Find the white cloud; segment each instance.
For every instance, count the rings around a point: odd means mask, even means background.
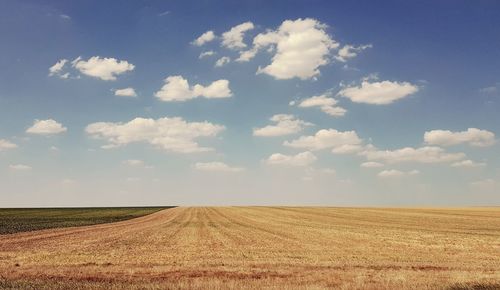
[[[289,141],[284,142],[284,145],[290,147],[311,150],[311,151],[332,148],[332,150],[337,149],[341,150],[342,146],[347,145],[361,145],[362,141],[358,136],[355,131],[347,131],[343,132],[332,129],[323,129],[318,131],[315,135],[311,136],[302,136],[295,140],[288,142]]]
[[[224,98],[231,97],[232,95],[229,85],[229,81],[224,79],[218,80],[205,87],[199,84],[190,87],[188,81],[181,76],[170,76],[165,79],[165,83],[159,91],[155,93],[156,97],[163,101],[185,101],[199,97],[210,98]]]
[[[396,170],[393,169],[389,170],[384,170],[379,173],[378,172],[378,177],[383,178],[395,178],[409,176],[418,175],[419,173],[419,171],[417,170],[405,171]]]
[[[44,135],[52,135],[62,133],[67,131],[67,128],[65,127],[60,123],[52,119],[49,119],[45,120],[35,120],[33,125],[25,131],[27,132],[25,133]]]
[[[209,162],[205,163],[199,162],[194,165],[194,169],[201,171],[208,171],[229,172],[239,172],[244,171],[244,168],[238,167],[232,167],[222,162]]]
[[[485,147],[493,145],[495,142],[495,134],[491,132],[486,130],[482,130],[475,128],[470,128],[466,131],[458,132],[454,132],[447,130],[435,130],[429,131],[424,133],[424,139],[425,143],[432,145],[447,146],[462,144],[467,144],[472,146],[481,147]]]
[[[344,116],[347,111],[344,108],[340,107],[325,106],[321,107],[321,109],[322,111],[331,116],[337,117]]]
[[[325,94],[321,95],[315,96],[302,100],[297,106],[303,108],[315,107],[319,107],[321,110],[329,115],[336,117],[344,116],[347,111],[344,108],[336,106],[338,102],[335,98],[329,97]]]
[[[498,90],[496,86],[489,86],[491,87],[487,87],[480,89],[480,92],[488,94],[493,94],[497,93]]]
[[[479,91],[480,93],[487,94],[495,95],[496,94],[499,92],[500,84],[500,83],[496,83],[495,85],[482,88]]]
[[[338,48],[339,44],[332,39],[328,34],[326,30],[326,25],[321,23],[317,20],[309,18],[303,19],[299,19],[295,20],[287,20],[283,22],[277,30],[270,30],[264,33],[258,34],[253,41],[253,47],[249,50],[241,52],[240,57],[236,60],[241,62],[248,61],[254,57],[258,51],[267,47],[271,47],[271,51],[275,51],[271,64],[257,70],[257,74],[264,73],[272,76],[277,79],[289,79],[297,77],[303,80],[312,78],[318,76],[320,73],[319,67],[323,66],[329,63],[331,50]]]
[[[245,51],[241,51],[239,57],[234,61],[241,62],[247,62],[254,58],[256,54],[257,54],[259,49],[255,47],[253,48]]]
[[[205,87],[205,86],[197,84],[193,87],[193,94],[195,97],[216,98],[224,98],[231,97],[232,93],[229,87],[229,80],[222,79],[213,82],[209,85]]]
[[[271,117],[270,121],[277,123],[274,125],[269,125],[262,128],[255,128],[253,131],[253,135],[256,136],[266,137],[281,136],[297,133],[303,130],[306,126],[310,126],[314,124],[312,124],[296,118],[295,116],[286,114],[278,114]]]
[[[366,45],[362,45],[357,47],[350,45],[346,45],[339,49],[338,53],[335,57],[335,59],[341,62],[345,62],[349,59],[356,57],[358,53],[364,50],[373,47],[371,46],[373,45],[370,44]]]
[[[299,103],[299,107],[304,107],[302,108],[311,107],[312,107],[333,106],[337,104],[337,101],[333,98],[331,98],[326,95],[322,95],[318,96],[314,96],[303,100]]]
[[[220,58],[216,61],[215,66],[216,67],[221,67],[230,62],[232,60],[229,57],[225,56],[224,56]]]
[[[194,98],[193,93],[189,85],[188,81],[181,76],[170,76],[165,79],[165,85],[157,92],[155,94],[156,97],[163,101],[183,101],[188,100]]]
[[[27,165],[21,164],[15,164],[13,165],[9,165],[9,169],[17,171],[27,171],[32,169],[32,167]]]
[[[59,17],[65,20],[71,20],[71,17],[69,15],[63,14],[58,15],[61,16]]]
[[[215,35],[213,31],[208,31],[204,33],[192,42],[192,44],[196,46],[200,46],[204,45],[204,44],[212,41],[215,39]]]
[[[132,97],[136,97],[137,95],[134,89],[130,87],[127,88],[121,89],[119,89],[115,90],[115,96]]]
[[[214,55],[215,55],[215,52],[211,50],[212,51],[205,51],[201,53],[200,52],[199,59],[200,59]]]
[[[275,153],[270,156],[266,161],[267,164],[272,165],[279,165],[299,167],[302,166],[308,166],[315,162],[317,158],[312,152],[307,151],[305,152],[299,153],[295,155],[286,155],[279,153]]]
[[[415,148],[409,147],[393,150],[379,150],[375,148],[368,148],[364,151],[360,152],[359,154],[366,157],[369,160],[377,160],[389,163],[409,162],[426,163],[447,163],[461,160],[465,158],[465,153],[447,153],[444,149],[437,147],[427,147]]]
[[[102,147],[106,148],[112,148],[134,143],[144,142],[168,151],[180,153],[190,153],[210,151],[214,149],[206,147],[201,147],[195,140],[200,137],[211,137],[215,136],[224,130],[225,126],[204,122],[187,122],[179,117],[170,118],[166,117],[157,119],[136,118],[126,123],[99,122],[90,124],[86,127],[86,132],[92,137],[106,140],[109,144]]]
[[[486,166],[486,163],[471,161],[473,160],[462,160],[464,161],[459,161],[451,164],[452,167],[465,168],[473,168],[482,167]]]
[[[126,160],[121,163],[125,165],[132,166],[141,167],[145,165],[144,161],[135,159],[128,159],[130,160]]]
[[[68,61],[67,59],[62,59],[58,61],[55,64],[49,68],[49,76],[60,75],[58,76],[62,77],[61,74],[63,68]]]
[[[14,149],[18,147],[17,145],[5,139],[0,139],[0,151],[8,150],[10,149]]]
[[[332,153],[339,154],[351,154],[359,152],[363,149],[363,146],[359,145],[347,144],[345,144],[340,146],[332,148]]]
[[[74,67],[76,64],[78,62],[82,60],[82,58],[83,57],[79,56],[71,61],[71,65]]]
[[[384,164],[377,162],[365,162],[361,164],[360,167],[365,168],[379,168],[384,166]]]
[[[411,83],[405,82],[395,82],[389,81],[371,82],[364,80],[360,86],[347,87],[341,90],[338,94],[349,99],[354,102],[359,103],[373,104],[380,105],[393,103],[395,101],[406,97],[417,92],[419,88]]]
[[[124,73],[128,71],[132,71],[135,67],[134,65],[124,60],[118,60],[114,58],[102,58],[98,56],[93,56],[86,61],[81,59],[81,56],[72,61],[72,66],[78,70],[82,73],[86,75],[98,78],[104,80],[116,80],[116,76]]]
[[[223,33],[222,36],[222,46],[226,47],[226,48],[238,50],[239,49],[245,48],[247,46],[243,41],[245,31],[246,32],[255,28],[252,22],[246,22],[233,27],[228,31]]]

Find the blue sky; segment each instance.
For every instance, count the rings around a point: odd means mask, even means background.
[[[0,1],[0,206],[62,206],[250,204],[435,206],[452,205],[498,205],[500,201],[500,161],[498,135],[500,131],[500,4],[495,1],[349,1],[166,1]]]

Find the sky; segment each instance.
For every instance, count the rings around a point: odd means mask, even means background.
[[[496,1],[141,1],[4,1],[0,1],[0,207],[202,205],[422,206],[499,206],[500,198],[500,3]]]

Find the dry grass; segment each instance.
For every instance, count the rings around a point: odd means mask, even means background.
[[[249,207],[203,208],[184,208],[180,207],[122,222],[84,227],[49,230],[0,236],[0,288],[55,289],[74,288],[116,289],[127,288],[134,289],[195,288],[201,289],[232,288],[270,288],[411,289],[500,289],[500,208],[440,209],[386,209]]]

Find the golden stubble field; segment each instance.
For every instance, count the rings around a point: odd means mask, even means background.
[[[500,287],[500,208],[425,209],[246,207],[177,207],[127,221],[91,226],[48,230],[0,236],[0,287],[29,288],[138,288],[194,288],[203,289],[226,288],[291,288],[398,289],[496,289]]]

